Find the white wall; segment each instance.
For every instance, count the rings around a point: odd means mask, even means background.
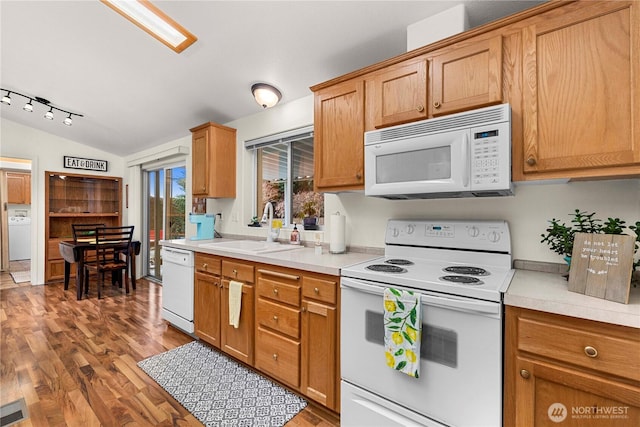
[[[0,122],[0,156],[32,160],[32,202],[31,206],[32,226],[32,244],[31,248],[32,260],[32,276],[37,281],[33,284],[44,284],[44,219],[45,171],[73,173],[85,173],[93,175],[124,176],[124,162],[121,157],[66,139],[2,118]],[[63,155],[104,160],[109,161],[107,173],[69,169],[63,167]],[[127,223],[127,211],[123,208],[123,222]],[[123,189],[126,182],[126,178],[123,183]]]

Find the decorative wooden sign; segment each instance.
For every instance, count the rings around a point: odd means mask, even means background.
[[[634,246],[634,238],[628,235],[576,233],[574,239],[574,244],[571,262],[568,289],[570,291],[621,303],[628,304],[633,262]]]
[[[64,167],[67,168],[88,170],[95,171],[100,171],[107,172],[108,163],[106,160],[102,160],[83,158],[74,157],[68,156],[64,156]]]

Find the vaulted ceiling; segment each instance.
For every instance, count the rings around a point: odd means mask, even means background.
[[[540,1],[154,1],[157,6],[198,37],[199,41],[178,55],[97,0],[73,1],[26,1],[1,0],[0,5],[0,87],[48,99],[54,106],[83,114],[84,118],[75,118],[71,127],[62,125],[63,114],[58,113],[53,121],[43,119],[46,107],[34,103],[34,113],[26,113],[21,108],[25,101],[16,95],[11,106],[2,104],[0,114],[4,118],[122,156],[188,135],[188,129],[207,121],[223,123],[260,112],[262,108],[253,100],[250,90],[252,83],[265,81],[281,89],[284,103],[310,95],[310,86],[406,52],[406,26],[465,2],[471,26],[476,26],[536,5]]]

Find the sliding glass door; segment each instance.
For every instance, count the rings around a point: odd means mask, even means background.
[[[184,165],[179,165],[145,171],[146,190],[145,194],[146,214],[145,222],[147,245],[142,246],[147,248],[146,259],[146,276],[160,280],[162,279],[161,271],[160,240],[180,239],[185,237],[185,201],[186,169]]]

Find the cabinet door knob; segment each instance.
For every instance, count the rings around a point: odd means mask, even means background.
[[[363,179],[362,178],[362,175],[359,173],[356,174],[356,179],[359,180]]]
[[[594,347],[590,346],[586,346],[584,349],[584,353],[589,357],[592,358],[596,358],[598,354],[598,352]]]
[[[434,108],[436,108],[437,109],[441,107],[441,103],[439,101],[435,101],[433,104]]]
[[[277,360],[278,358],[278,356],[275,352],[272,357],[273,357],[274,360]]]
[[[316,286],[314,289],[314,293],[317,295],[319,294],[319,290]]]
[[[306,312],[306,308],[304,305],[301,309],[301,310],[303,313]]]
[[[536,159],[533,157],[529,157],[526,162],[529,166],[534,166],[536,163]]]
[[[273,320],[277,322],[278,320],[278,316],[274,315],[273,318]]]
[[[238,271],[235,269],[233,269],[233,273],[236,278],[238,274]]]
[[[423,112],[425,108],[424,107],[423,105],[418,105],[420,106],[417,106],[416,110],[419,112]]]
[[[529,379],[530,377],[530,372],[527,370],[523,369],[519,371],[521,372],[520,373],[521,377],[525,379]]]
[[[208,266],[207,263],[203,263],[202,265],[202,269],[206,270]]]

